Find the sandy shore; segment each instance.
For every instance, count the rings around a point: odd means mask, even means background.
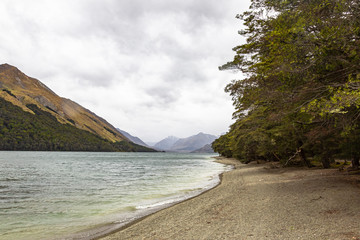
[[[141,239],[186,239],[287,239],[360,239],[360,177],[333,169],[329,170],[319,169],[318,170],[271,168],[269,163],[264,165],[253,163],[244,165],[234,160],[224,160],[225,163],[235,165],[236,169],[223,175],[221,185],[199,196],[153,214],[113,234],[101,239],[106,240]]]

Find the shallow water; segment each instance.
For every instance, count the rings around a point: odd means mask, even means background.
[[[210,154],[145,153],[100,153],[78,152],[0,152],[0,240],[11,239],[70,239],[76,237],[83,238],[99,233],[98,229],[105,232],[144,215],[158,208],[193,196],[216,185],[219,180],[217,175],[229,168],[213,161]]]

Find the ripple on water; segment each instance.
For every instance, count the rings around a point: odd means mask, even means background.
[[[224,171],[225,167],[209,159],[209,155],[189,154],[155,153],[93,153],[49,152],[1,152],[0,157],[0,211],[0,240],[11,239],[48,239],[77,232],[98,226],[109,226],[114,223],[125,223],[149,213],[153,210],[185,199],[213,186],[218,180],[215,176]]]

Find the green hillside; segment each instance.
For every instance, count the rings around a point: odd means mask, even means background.
[[[95,134],[112,142],[128,140],[109,123],[104,119],[73,101],[59,96],[40,81],[26,75],[17,68],[8,64],[0,64],[0,90],[0,96],[6,100],[19,107],[23,110],[32,113],[31,109],[26,106],[32,104],[49,113],[55,117],[60,123],[69,124],[78,128]]]
[[[0,97],[0,150],[14,150],[37,151],[124,151],[128,152],[137,151],[155,151],[153,150],[127,141],[111,142],[87,131],[79,129],[69,124],[62,124],[50,113],[42,110],[33,104],[28,104],[27,107],[32,110],[35,114],[23,111],[20,107],[16,106]]]

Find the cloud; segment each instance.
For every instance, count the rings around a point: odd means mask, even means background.
[[[236,33],[242,26],[234,16],[248,7],[250,1],[229,0],[225,3],[214,0],[171,0],[76,0],[33,0],[3,0],[0,6],[0,62],[15,65],[25,73],[42,81],[59,95],[73,100],[103,117],[114,125],[148,141],[155,141],[170,135],[184,137],[201,132],[217,134],[227,131],[233,110],[230,97],[222,91],[230,80],[241,77],[218,71],[217,67],[231,59],[233,55],[231,49],[242,41]]]

